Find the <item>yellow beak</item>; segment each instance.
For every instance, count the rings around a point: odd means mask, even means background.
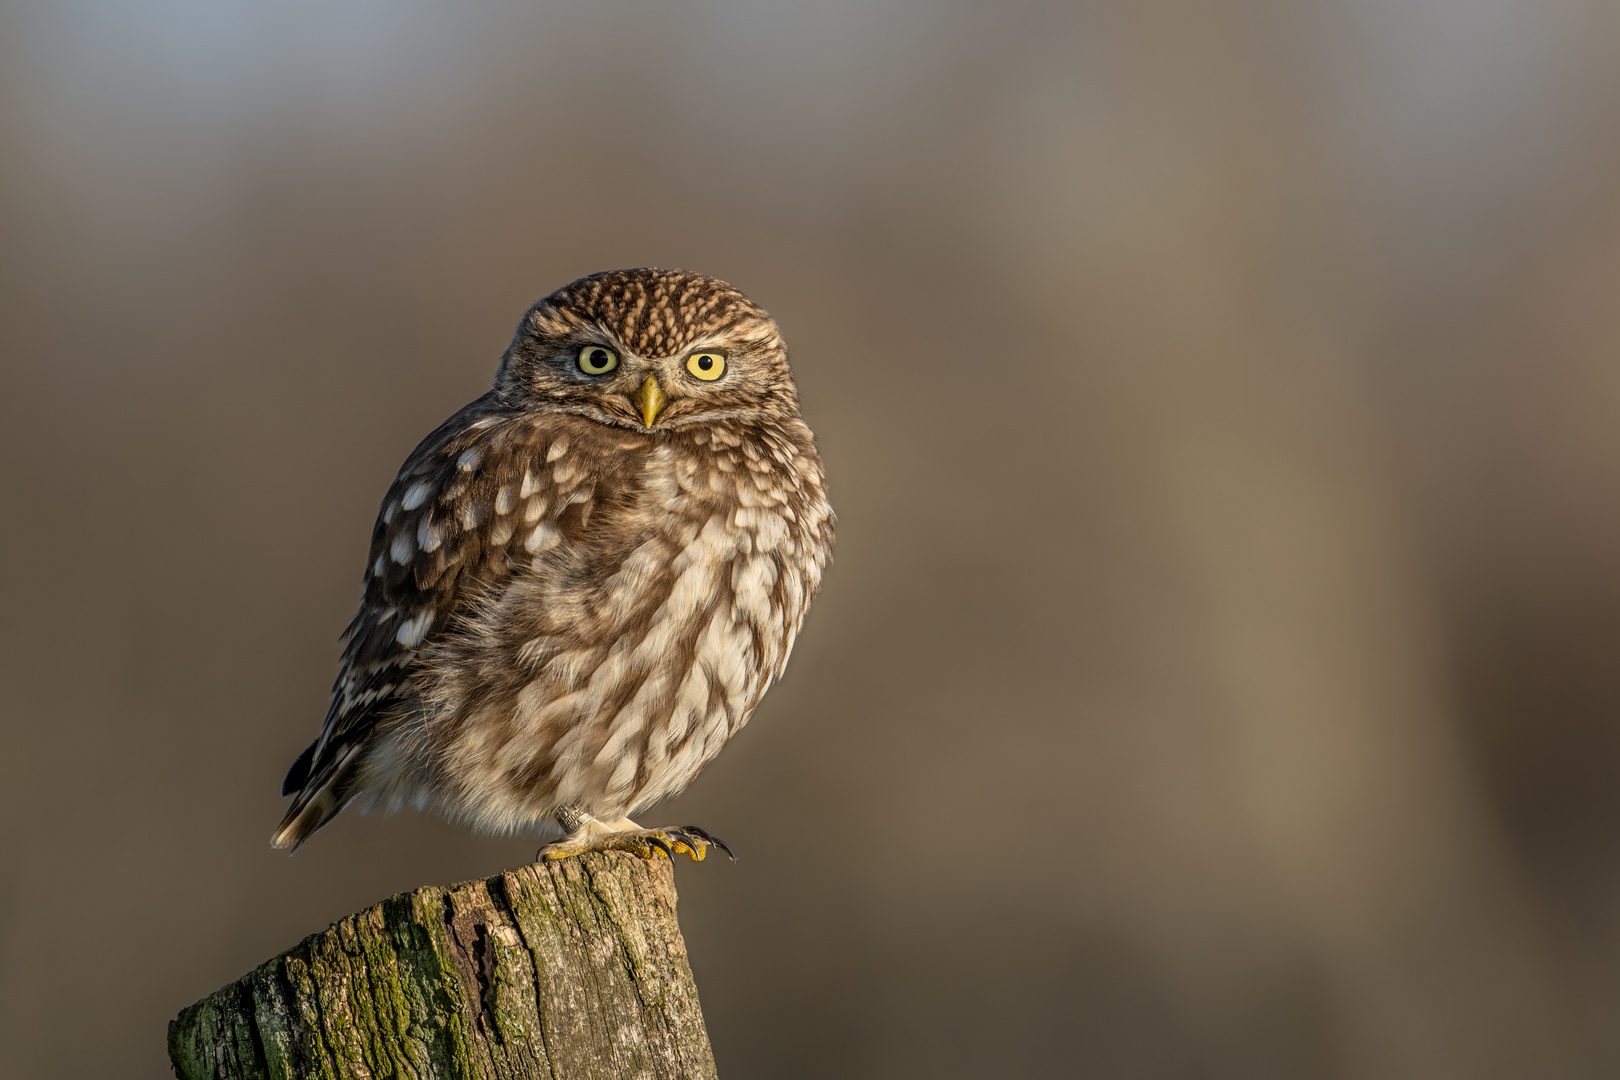
[[[648,375],[633,400],[643,417],[646,426],[650,429],[665,406],[668,400],[654,376]]]

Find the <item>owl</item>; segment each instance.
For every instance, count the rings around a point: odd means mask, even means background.
[[[744,724],[785,665],[831,553],[834,522],[814,437],[802,418],[783,340],[770,316],[729,284],[695,273],[644,268],[595,274],[566,286],[528,309],[501,361],[492,389],[447,420],[412,451],[383,500],[372,536],[360,609],[345,632],[339,671],[322,731],[290,768],[282,789],[293,800],[271,843],[292,850],[351,802],[383,810],[415,805],[486,832],[560,836],[539,851],[546,859],[605,849],[702,858],[714,838],[696,827],[641,828],[630,816],[683,790]]]

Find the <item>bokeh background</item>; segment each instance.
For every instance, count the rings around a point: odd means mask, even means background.
[[[742,862],[680,866],[681,912],[723,1076],[738,1077],[1483,1078],[1616,1076],[1620,1064],[1620,9],[1608,0],[1195,0],[432,3],[180,3],[45,0],[0,9],[0,1076],[166,1077],[165,1024],[176,1011],[337,917],[401,889],[486,875],[529,860],[532,842],[478,838],[420,817],[346,814],[291,859],[268,848],[282,771],[317,729],[381,493],[415,440],[485,386],[525,305],[587,271],[646,264],[702,269],[754,294],[784,326],[840,516],[840,551],[784,681],[688,794],[649,818],[698,821],[730,840]]]

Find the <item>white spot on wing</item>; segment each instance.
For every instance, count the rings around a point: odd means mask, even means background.
[[[420,645],[433,619],[435,613],[433,609],[425,609],[414,617],[401,624],[396,634],[396,641],[407,648],[415,648]]]
[[[471,471],[476,469],[481,460],[482,452],[480,448],[474,447],[463,452],[458,458],[457,462],[458,468],[464,471]]]
[[[429,517],[424,516],[419,524],[417,532],[417,541],[423,552],[431,552],[437,549],[442,541],[442,534],[432,523]]]
[[[544,522],[535,528],[525,542],[525,548],[531,553],[537,553],[554,547],[560,542],[561,536],[555,524],[548,522]]]
[[[569,442],[568,437],[564,436],[557,439],[548,449],[545,459],[548,463],[556,461],[566,453],[569,447]]]
[[[522,498],[527,498],[539,489],[540,482],[533,474],[530,470],[526,469],[521,485],[519,496]]]
[[[410,561],[413,550],[413,543],[410,534],[403,531],[395,535],[391,544],[390,553],[392,560],[396,563],[403,565]]]
[[[495,505],[495,510],[498,515],[503,515],[510,512],[515,504],[512,490],[509,485],[503,485],[498,492]]]
[[[433,486],[425,481],[421,481],[411,487],[406,493],[402,501],[402,507],[407,510],[412,510],[423,504],[432,492]]]

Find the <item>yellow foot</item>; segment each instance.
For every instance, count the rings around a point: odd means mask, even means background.
[[[711,846],[721,848],[734,863],[735,857],[728,845],[696,826],[674,826],[642,830],[627,819],[609,824],[592,818],[573,833],[537,851],[537,861],[562,859],[590,851],[625,851],[649,860],[661,855],[673,859],[676,854],[686,854],[695,861],[703,861]],[[632,826],[624,829],[612,828],[622,823]]]

